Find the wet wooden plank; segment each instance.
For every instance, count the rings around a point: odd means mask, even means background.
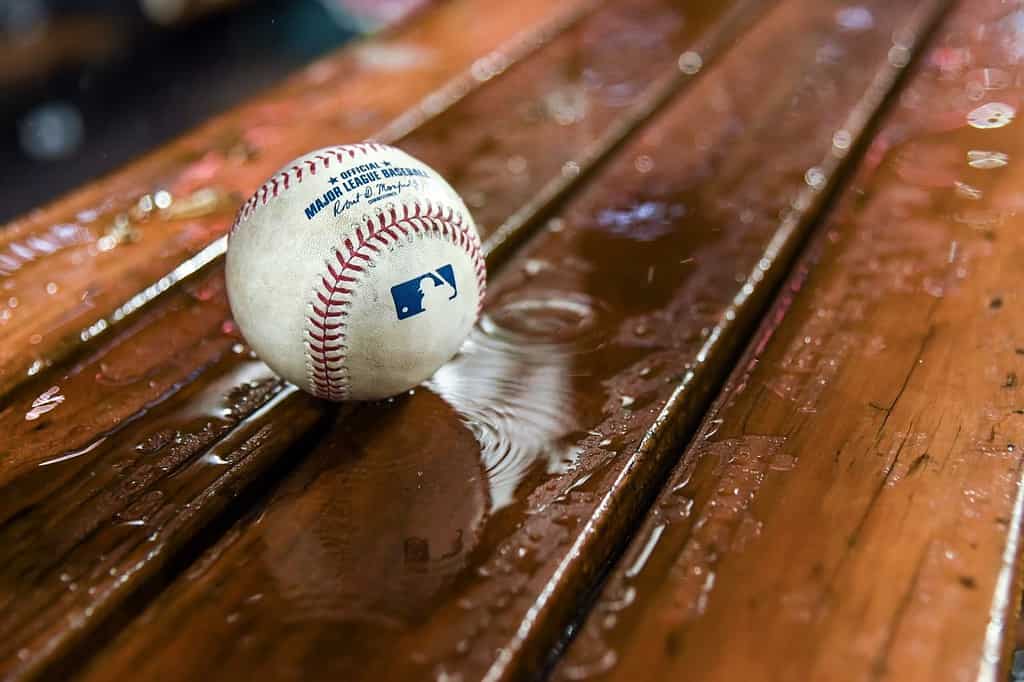
[[[961,4],[908,84],[811,254],[802,260],[766,323],[667,485],[556,673],[555,679],[658,679],[1006,680],[1019,610],[1024,404],[1018,378],[1024,374],[1024,328],[1020,281],[1024,243],[1020,205],[1024,145],[1015,116],[1022,101],[1019,61],[1020,9],[994,0]]]
[[[0,415],[0,430],[11,436],[0,452],[0,566],[5,612],[0,621],[0,669],[9,677],[33,676],[63,658],[104,621],[125,608],[139,590],[160,579],[168,562],[207,524],[221,514],[231,498],[277,462],[287,448],[322,418],[329,408],[288,388],[248,352],[229,318],[220,264],[215,263],[88,346],[88,355],[46,371],[11,392]],[[468,128],[465,137],[488,149],[469,164],[463,154],[444,154],[446,127],[429,124],[413,130],[403,138],[451,178],[465,196],[483,196],[476,214],[484,221],[503,224],[564,177],[581,178],[583,167],[599,155],[589,151],[608,143],[608,129],[628,130],[626,123],[679,83],[678,55],[698,45],[709,62],[719,47],[732,41],[741,18],[751,22],[758,14],[742,3],[690,12],[671,0],[629,0],[595,11],[503,75],[487,79],[487,86],[451,106],[439,118]],[[536,109],[582,88],[584,77],[608,83],[630,98],[586,98],[586,117],[576,121]],[[511,180],[505,192],[491,196],[479,190],[510,157],[522,168],[504,170]],[[529,131],[503,141],[500,132],[509,125],[509,116],[530,115]],[[562,173],[565,162],[577,158],[582,172]],[[660,30],[639,27],[656,19]]]
[[[475,210],[488,253],[514,245],[529,223],[563,194],[697,71],[677,66],[681,51],[697,64],[710,63],[770,2],[739,0],[715,4],[623,2],[581,22],[600,3],[579,1],[575,13],[560,9],[532,34],[473,62],[469,72],[412,107],[432,80],[419,77],[429,49],[408,38],[359,47],[350,61],[379,65],[371,74],[341,72],[355,80],[347,85],[348,99],[318,101],[335,86],[324,79],[330,60],[308,69],[315,76],[297,82],[182,141],[191,150],[184,157],[173,144],[163,156],[177,156],[177,177],[164,193],[136,194],[120,212],[87,209],[57,226],[48,215],[40,229],[7,245],[0,241],[0,272],[9,297],[0,314],[0,334],[9,334],[6,352],[0,347],[0,395],[43,368],[83,349],[83,344],[108,331],[172,285],[222,255],[227,241],[222,238],[241,199],[239,189],[252,190],[256,180],[299,152],[345,140],[360,139],[372,130],[374,139],[401,144],[449,173]],[[355,117],[361,127],[338,128],[339,112],[364,112],[369,105],[384,114]],[[143,176],[163,158],[159,153],[128,173]],[[115,201],[114,184],[107,182],[96,188],[108,203]],[[463,8],[452,34],[465,29],[473,14]],[[382,119],[404,105],[407,109],[381,129]],[[389,72],[397,69],[417,87],[406,87]],[[505,87],[479,88],[500,74]],[[561,41],[548,45],[551,36],[573,24]],[[514,68],[508,68],[532,49],[539,53]],[[380,91],[391,94],[382,107],[374,102]],[[457,73],[458,61],[450,57],[446,74]],[[529,154],[533,144],[546,147],[546,155]],[[253,129],[262,146],[249,149]],[[416,37],[425,43],[437,37],[427,33]],[[395,89],[377,87],[387,77]],[[517,14],[517,21],[541,20]],[[452,143],[452,131],[459,131],[457,146]],[[317,126],[318,115],[332,125]],[[222,135],[211,140],[210,128]]]
[[[154,582],[179,550],[226,507],[245,485],[265,470],[324,415],[324,406],[282,382],[241,344],[231,324],[221,275],[187,285],[69,370],[50,387],[37,386],[0,413],[3,432],[0,509],[2,566],[0,672],[4,679],[26,679],[45,671],[111,616],[124,609],[131,596]]]
[[[599,4],[593,0],[573,0],[555,5],[543,0],[483,7],[477,0],[456,0],[429,11],[403,27],[319,61],[267,95],[225,115],[118,172],[7,225],[0,234],[0,395],[80,347],[83,340],[102,332],[163,288],[155,285],[185,259],[197,254],[204,263],[223,249],[203,250],[229,229],[239,204],[269,175],[293,157],[320,146],[361,140],[402,118],[407,130],[476,87],[472,67],[502,69],[535,49]],[[416,106],[430,95],[428,108]]]
[[[5,678],[34,675],[76,643],[162,567],[198,529],[217,515],[236,490],[263,470],[323,414],[323,407],[285,387],[242,346],[230,320],[220,270],[185,288],[73,364],[52,369],[7,396],[0,418],[5,439],[0,451],[5,547],[11,560],[4,578],[1,669]],[[523,49],[493,48],[505,38],[531,43],[540,38],[516,35],[531,28],[545,32],[545,22],[564,22],[564,16],[526,12],[513,23],[477,24],[479,41],[454,44],[474,15],[473,3],[452,3],[435,16],[382,44],[371,43],[360,48],[396,51],[436,43],[456,52],[438,64],[413,69],[427,86],[468,67],[481,53],[500,63]],[[58,258],[85,271],[68,275],[89,288],[80,304],[70,306],[56,295],[50,314],[73,323],[79,313],[94,309],[92,277],[118,288],[122,283],[96,252],[96,235],[77,225],[50,230],[57,240],[80,235],[83,250],[51,253],[45,242],[23,239],[26,248],[35,244],[34,258],[13,246],[8,251],[22,259],[21,281],[6,281],[7,292],[21,294],[27,287],[44,293],[51,278]],[[118,203],[117,183],[175,164],[183,146],[201,146],[206,130],[149,160],[67,201]],[[379,126],[375,108],[386,116],[397,107],[415,105],[416,88],[407,88],[382,98],[375,88],[361,99],[369,124]],[[128,285],[153,277],[163,261],[138,262],[147,256],[127,248],[108,262],[111,268],[135,267],[142,273]],[[170,259],[183,250],[182,224],[169,219],[164,237],[172,242]],[[302,84],[277,93],[281,104],[301,98]],[[68,210],[60,204],[35,221],[44,226]],[[269,404],[280,424],[252,413]],[[286,156],[293,142],[280,140],[273,150]],[[28,311],[34,306],[23,298],[7,304]],[[255,126],[261,119],[245,111],[236,115]],[[5,316],[10,325],[29,327],[24,319]],[[337,68],[336,58],[318,66]],[[226,228],[229,213],[218,218]],[[210,239],[205,228],[197,239]],[[70,515],[75,523],[58,523]],[[225,177],[238,168],[223,168]]]
[[[624,541],[685,434],[777,282],[841,164],[942,3],[869,3],[872,23],[837,24],[838,4],[788,0],[772,11],[708,73],[618,153],[492,281],[483,320],[463,353],[411,396],[354,408],[333,426],[274,492],[88,664],[82,679],[106,679],[129,674],[175,679],[261,674],[280,679],[518,679],[538,672],[609,555]]]
[[[558,201],[580,185],[588,173],[705,67],[711,64],[777,0],[739,0],[710,4],[676,0],[619,0],[578,25],[562,37],[503,74],[503,88],[483,88],[467,96],[457,107],[428,121],[399,140],[401,147],[439,169],[467,201],[483,238],[483,249],[489,260],[502,260],[531,233],[531,227]],[[396,136],[405,124],[401,120],[383,136]]]

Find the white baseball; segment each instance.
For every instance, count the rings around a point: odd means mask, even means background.
[[[236,322],[249,344],[274,371],[310,393],[331,400],[374,400],[398,394],[422,382],[457,352],[477,318],[485,288],[485,269],[479,238],[469,211],[451,186],[431,168],[395,147],[369,143],[324,148],[294,160],[269,179],[243,206],[229,237],[226,267],[228,297]]]

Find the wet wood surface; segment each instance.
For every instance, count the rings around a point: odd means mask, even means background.
[[[311,443],[295,445],[283,458],[294,464],[276,487],[133,622],[85,662],[84,679],[136,676],[181,679],[250,675],[287,679],[451,679],[515,679],[541,671],[567,626],[577,618],[605,562],[624,543],[686,435],[784,272],[842,165],[944,3],[867,3],[869,18],[836,20],[840,4],[787,0],[772,9],[714,65],[705,68],[683,49],[676,61],[700,77],[622,149],[494,275],[482,322],[462,354],[413,394],[380,404],[343,408]],[[258,417],[274,432],[283,409],[306,399],[283,389]],[[214,270],[206,287],[195,285],[196,317],[223,304]],[[200,457],[207,465],[232,466],[217,451]],[[125,331],[122,343],[132,348],[134,335]]]
[[[0,667],[10,676],[34,675],[66,656],[103,622],[131,608],[126,602],[161,576],[168,562],[245,487],[282,457],[282,452],[322,419],[328,408],[282,385],[244,346],[230,318],[217,261],[142,312],[85,343],[81,358],[52,367],[11,390],[0,420],[10,439],[3,450],[0,483],[5,491],[1,533],[8,558]],[[621,129],[651,97],[677,84],[677,56],[698,45],[710,62],[718,46],[729,43],[743,22],[757,17],[757,12],[727,12],[732,6],[674,14],[671,3],[637,0],[597,10],[558,33],[549,46],[522,55],[522,64],[507,70],[507,49],[482,60],[492,70],[473,77],[488,86],[479,93],[464,93],[438,116],[450,124],[418,127],[404,137],[408,147],[434,163],[475,204],[486,235],[488,223],[504,225],[513,214],[548,192],[552,178],[580,178],[597,157],[592,148],[610,144],[606,130]],[[475,157],[443,153],[449,125],[467,125],[481,149]],[[576,101],[587,77],[618,87],[620,98],[586,98],[586,116],[581,116]],[[529,132],[509,140],[502,139],[505,109],[527,119]],[[499,169],[511,180],[501,195],[488,195],[491,174]],[[638,20],[660,22],[660,31],[640,30]],[[151,276],[160,274],[151,263],[136,263]],[[428,114],[414,110],[407,118],[420,119]],[[141,257],[126,247],[125,260]]]
[[[242,346],[231,321],[219,268],[214,268],[123,327],[115,327],[97,348],[95,338],[82,359],[45,370],[5,397],[0,419],[5,422],[0,473],[4,490],[4,545],[14,558],[3,581],[4,636],[0,666],[6,678],[37,674],[111,614],[219,511],[243,483],[262,471],[324,413],[325,407],[284,386]],[[120,244],[86,225],[54,223],[91,205],[135,202],[121,185],[176,170],[187,178],[197,156],[222,158],[216,147],[201,155],[196,152],[220,128],[266,133],[265,101],[234,114],[117,175],[7,229],[6,293],[4,349],[16,357],[18,340],[45,345],[41,338],[25,337],[26,326],[41,332],[56,318],[72,326],[96,308],[97,281],[114,288],[106,304],[117,303],[159,277],[176,258],[187,255],[228,226],[227,209],[182,220],[158,215],[139,241]],[[311,71],[330,73],[368,51],[380,55],[405,49],[455,49],[427,67],[406,64],[409,79],[440,87],[482,58],[502,65],[566,25],[565,14],[541,7],[520,13],[516,23],[498,13],[495,24],[476,22],[473,3],[451,3],[399,34],[313,66]],[[396,78],[397,90],[382,94],[369,77],[380,69],[369,63],[361,87],[362,114],[373,127],[415,107],[422,91]],[[236,182],[260,183],[259,174],[281,163],[304,142],[281,136],[274,147],[280,159],[253,156],[248,162],[266,166],[243,177],[217,163],[213,171]],[[329,80],[303,85],[310,75],[266,98],[294,111],[296,93],[333,83]],[[239,431],[239,422],[269,402],[281,403],[274,412],[281,424],[250,418]],[[163,260],[135,247],[148,240],[171,251]],[[461,39],[470,20],[479,34],[475,43]],[[37,312],[24,318],[9,314],[14,310]],[[76,519],[70,526],[56,522],[69,514]],[[68,281],[54,279],[66,267]],[[441,89],[446,100],[458,94]],[[44,235],[25,236],[37,227]],[[467,83],[455,81],[460,93]]]
[[[747,0],[689,8],[684,21],[653,2],[622,2],[596,12],[597,2],[581,3],[570,13],[564,6],[542,19],[520,14],[517,21],[539,23],[518,40],[507,24],[502,29],[512,43],[469,62],[471,54],[442,55],[444,67],[427,80],[422,73],[428,45],[468,30],[473,8],[455,6],[446,22],[351,50],[306,69],[310,74],[254,105],[228,115],[146,161],[91,189],[108,204],[115,200],[122,174],[138,179],[166,162],[177,175],[160,189],[132,196],[120,212],[92,207],[68,214],[63,203],[47,212],[11,226],[0,243],[0,271],[8,297],[0,315],[0,394],[82,348],[84,343],[114,327],[171,286],[224,253],[224,234],[245,191],[297,152],[374,133],[374,139],[400,144],[445,171],[472,205],[488,253],[515,244],[534,218],[579,182],[588,171],[696,72],[677,65],[684,51],[698,65],[712,62],[769,3]],[[473,22],[479,50],[503,37]],[[339,128],[337,112],[357,108],[359,124]],[[346,85],[352,99],[339,101],[331,75]],[[395,87],[382,103],[374,103],[384,78]],[[420,102],[426,87],[454,78]],[[501,74],[501,87],[479,87]],[[404,79],[415,79],[416,87],[406,87]],[[559,41],[545,45],[557,33]],[[330,124],[318,126],[320,116]]]
[[[1024,499],[1020,451],[1024,430],[1020,382],[1024,361],[1021,287],[1022,239],[1020,203],[1022,139],[1015,116],[1022,100],[1019,66],[1020,8],[994,1],[961,3],[900,95],[865,159],[809,254],[801,260],[755,340],[604,588],[592,612],[553,675],[553,679],[1006,680],[1020,603],[1019,547]]]
[[[1020,9],[995,0],[959,3],[905,84],[895,83],[951,2],[630,0],[498,5],[463,0],[443,4],[393,33],[316,63],[286,85],[122,171],[11,225],[0,237],[0,674],[3,679],[623,679],[1005,679],[1020,597],[1021,439],[1018,206]],[[285,160],[309,148],[371,136],[396,143],[434,165],[466,198],[485,236],[492,281],[482,320],[459,356],[409,395],[374,404],[327,406],[280,381],[250,352],[229,317],[218,242],[242,197]],[[878,133],[867,128],[887,100],[891,106]],[[814,227],[812,247],[790,266]]]
[[[475,0],[454,0],[384,36],[314,63],[275,91],[221,117],[105,179],[79,190],[6,226],[0,234],[0,395],[82,347],[82,342],[103,333],[194,267],[178,267],[192,255],[205,262],[224,249],[204,250],[227,231],[242,200],[288,160],[317,147],[362,140],[401,120],[406,130],[454,102],[478,84],[477,76],[495,73],[534,50],[599,4],[591,0],[572,0],[555,4],[534,0],[482,10]]]

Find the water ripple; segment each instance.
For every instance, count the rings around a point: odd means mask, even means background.
[[[561,292],[533,292],[495,307],[485,314],[457,357],[436,373],[427,386],[448,401],[462,416],[480,444],[491,491],[492,509],[497,510],[515,501],[515,490],[530,470],[540,464],[547,473],[557,473],[574,464],[578,452],[568,438],[579,429],[573,403],[573,358],[599,347],[606,335],[601,323],[604,306],[589,297]]]

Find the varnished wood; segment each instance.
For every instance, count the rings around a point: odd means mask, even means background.
[[[74,363],[46,370],[7,396],[0,417],[5,438],[0,448],[0,477],[3,487],[4,551],[11,551],[3,589],[5,612],[0,622],[5,633],[0,664],[5,679],[35,675],[61,657],[147,580],[158,573],[184,544],[223,509],[224,502],[263,471],[322,416],[324,406],[282,386],[265,366],[249,357],[229,318],[220,269],[185,287]],[[36,292],[43,319],[5,318],[12,333],[2,348],[24,336],[26,328],[58,319],[73,327],[80,316],[95,310],[96,277],[115,291],[108,304],[131,291],[114,278],[130,267],[138,276],[126,278],[130,287],[155,276],[165,265],[128,245],[119,246],[117,257],[104,262],[96,247],[98,234],[81,225],[45,226],[90,202],[116,205],[127,197],[115,190],[122,183],[157,173],[196,154],[184,152],[238,119],[254,124],[263,118],[259,104],[211,125],[175,146],[5,232],[8,250],[24,261],[8,282],[8,293]],[[408,78],[422,78],[418,88],[459,72],[482,55],[504,61],[526,52],[515,44],[487,52],[508,38],[530,45],[565,19],[564,9],[543,15],[541,4],[519,15],[517,22],[475,23],[476,41],[461,39],[475,13],[472,2],[452,3],[403,33],[358,49],[402,50],[420,43],[453,52],[435,62],[413,68]],[[198,247],[228,223],[230,213],[216,211],[183,220],[165,220],[164,246],[151,232],[157,249],[171,247],[167,260]],[[363,103],[369,125],[374,102],[385,116],[397,107],[414,105],[417,89],[411,85],[388,95],[368,86],[376,68],[365,65]],[[302,93],[323,85],[331,99],[332,80],[309,83],[307,76],[274,96],[294,111]],[[76,297],[75,286],[87,286],[76,304],[59,295],[65,285]],[[252,412],[271,402],[278,424]],[[37,226],[53,239],[40,242],[29,236]],[[339,58],[331,58],[314,68],[336,69]],[[33,301],[21,297],[15,309],[32,309]],[[59,277],[61,259],[69,269],[67,282]],[[217,172],[237,180],[229,166]],[[341,63],[359,61],[350,53]],[[31,259],[23,249],[35,244]],[[56,522],[71,515],[73,524]]]
[[[0,412],[3,468],[0,483],[0,551],[5,557],[0,576],[0,629],[6,634],[0,649],[0,666],[4,679],[29,678],[54,663],[109,617],[119,615],[132,595],[161,574],[173,557],[235,497],[324,415],[324,405],[286,386],[243,346],[231,326],[221,274],[189,284],[82,362],[75,364],[52,387],[15,394],[14,407]]]
[[[151,307],[89,343],[82,359],[54,367],[12,390],[0,415],[0,429],[11,434],[0,468],[0,489],[4,490],[0,553],[8,552],[5,618],[0,619],[8,677],[31,676],[56,663],[154,579],[192,537],[221,513],[228,498],[265,472],[291,443],[322,418],[327,407],[284,387],[266,367],[251,357],[229,319],[220,266],[216,264]],[[594,13],[507,72],[489,79],[486,86],[454,104],[439,117],[469,130],[483,148],[473,157],[445,151],[446,126],[416,128],[404,138],[470,197],[483,195],[476,212],[483,224],[501,224],[546,188],[568,160],[587,152],[634,109],[630,100],[587,101],[586,116],[577,121],[560,120],[544,103],[578,90],[585,75],[643,94],[677,68],[675,55],[698,43],[710,61],[716,45],[728,42],[737,23],[722,13],[729,5],[687,13],[683,22],[664,0],[632,0]],[[510,157],[523,166],[519,172],[505,171],[516,182],[499,195],[478,192]],[[530,116],[528,131],[504,141],[500,132],[525,113]],[[639,30],[637,22],[660,21],[659,31]]]
[[[855,33],[837,28],[834,7],[807,0],[789,0],[773,11],[685,94],[630,143],[493,280],[483,322],[463,354],[414,394],[349,412],[311,452],[293,452],[301,461],[267,502],[247,517],[91,662],[82,679],[109,679],[131,675],[179,679],[261,676],[283,679],[517,678],[539,670],[606,560],[626,537],[674,452],[673,445],[699,412],[801,238],[842,162],[832,140],[841,127],[855,141],[900,70],[890,62],[894,31],[911,51],[943,3],[870,3],[875,26]],[[814,58],[836,49],[849,61]],[[758,67],[771,60],[776,67],[769,73]]]
[[[745,0],[691,8],[685,23],[674,21],[652,2],[624,2],[571,30],[562,40],[503,76],[506,87],[473,89],[507,70],[517,57],[535,47],[588,9],[583,3],[574,14],[563,10],[532,36],[475,63],[468,77],[453,81],[376,132],[374,138],[400,143],[447,173],[475,210],[488,254],[514,246],[540,213],[561,197],[693,74],[674,67],[683,47],[701,62],[709,63],[748,26],[764,3]],[[16,305],[0,313],[0,324],[14,330],[7,365],[0,350],[0,394],[25,379],[14,371],[20,366],[30,375],[76,351],[99,333],[104,333],[163,290],[223,253],[224,239],[209,243],[228,228],[240,195],[217,190],[217,182],[249,180],[239,167],[273,168],[294,153],[298,139],[313,147],[337,142],[338,131],[330,126],[302,125],[302,136],[289,131],[298,107],[331,86],[317,81],[296,92],[285,87],[259,111],[275,110],[273,145],[242,158],[215,147],[206,151],[195,168],[182,171],[187,180],[163,196],[174,203],[164,210],[154,210],[157,194],[143,195],[134,209],[116,215],[103,237],[73,222],[54,227],[8,246],[13,266],[7,286]],[[388,60],[388,50],[416,51],[401,41],[363,48],[374,59]],[[65,270],[45,256],[70,244],[75,268]],[[57,298],[81,294],[82,300],[59,317],[61,329],[48,326],[62,303]],[[38,268],[45,265],[74,278],[70,283],[50,274],[44,293],[39,291]],[[237,113],[236,127],[266,127],[249,109]],[[326,117],[351,104],[332,99],[319,105]],[[108,278],[118,274],[117,287],[95,285],[96,277]],[[196,253],[195,260],[172,269],[172,259]],[[370,86],[368,77],[349,86],[354,93]],[[152,236],[153,229],[162,222],[171,232]],[[452,131],[459,131],[459,150],[452,149]],[[456,101],[459,106],[420,126]],[[547,152],[533,155],[525,140]],[[610,94],[593,96],[600,83]],[[646,35],[636,34],[640,22],[646,22]],[[202,131],[188,139],[201,145]],[[418,91],[404,89],[405,102]]]
[[[907,85],[813,251],[802,260],[758,336],[605,588],[585,625],[556,671],[555,679],[830,680],[1006,680],[1020,602],[1021,458],[1024,424],[1019,377],[1024,369],[1021,281],[1024,244],[1019,206],[1024,148],[1017,121],[1003,126],[1022,101],[1016,52],[1020,10],[994,0],[962,4]]]
[[[104,331],[116,317],[108,319],[119,307],[226,232],[241,201],[287,160],[316,147],[362,140],[405,114],[409,129],[437,111],[414,108],[427,95],[442,109],[472,89],[477,81],[469,71],[474,63],[505,66],[531,51],[597,4],[592,0],[575,0],[554,5],[544,0],[532,0],[483,8],[477,0],[455,0],[382,37],[316,62],[273,92],[210,123],[118,172],[7,225],[0,234],[0,281],[5,295],[0,302],[0,395],[80,347],[82,339]]]

